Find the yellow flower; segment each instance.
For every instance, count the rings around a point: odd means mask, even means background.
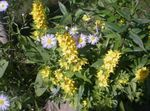
[[[75,86],[75,82],[69,78],[64,75],[61,69],[59,69],[55,71],[54,74],[55,77],[53,81],[52,80],[53,84],[60,86],[60,88],[66,93],[64,94],[70,95],[70,96],[74,94],[76,90]]]
[[[91,19],[90,16],[86,15],[83,15],[82,20],[86,22],[87,22]]]
[[[99,28],[104,29],[105,27],[105,22],[101,20],[96,20],[95,23],[96,27]]]
[[[125,23],[125,19],[120,19],[119,22],[120,24],[124,24]]]
[[[126,84],[127,84],[128,80],[129,79],[124,79],[126,78],[118,80],[118,83],[123,85]]]
[[[145,67],[144,67],[137,69],[135,73],[136,78],[135,76],[135,78],[139,81],[143,81],[147,78],[149,74],[149,70]]]
[[[71,96],[72,94],[73,96],[76,90],[75,85],[74,86],[75,82],[74,81],[67,77],[64,77],[63,81],[60,83],[60,87],[64,90],[65,94],[70,95]]]
[[[43,79],[48,78],[51,72],[50,67],[46,66],[39,71],[39,72],[41,75]]]
[[[59,61],[60,67],[65,69],[66,70],[70,70],[74,72],[77,71],[79,71],[83,68],[81,67],[87,63],[87,60],[84,58],[80,58],[78,57],[78,53],[75,41],[74,40],[72,36],[71,38],[71,35],[67,33],[63,34],[58,34],[57,32],[56,36],[60,47],[62,52],[62,56],[60,60]]]
[[[114,72],[114,69],[116,66],[118,64],[121,53],[119,51],[115,51],[109,50],[107,54],[105,56],[103,60],[104,63],[102,67],[105,69],[106,69],[107,72],[112,73]]]
[[[99,72],[97,74],[97,82],[98,86],[103,87],[107,87],[108,85],[108,75],[106,71],[105,74],[103,70],[99,70]]]
[[[46,16],[43,4],[42,3],[40,0],[35,0],[32,5],[32,10],[31,14],[33,18],[34,22],[34,26],[35,32],[33,33],[34,37],[35,40],[36,38],[36,40],[43,35],[44,35],[44,34],[48,28],[47,26],[46,17]],[[42,34],[41,32],[42,29]]]
[[[84,108],[85,107],[87,106],[87,100],[83,100],[82,103]]]
[[[59,81],[61,81],[63,79],[63,75],[60,69],[58,70],[56,70],[54,74],[56,79]]]

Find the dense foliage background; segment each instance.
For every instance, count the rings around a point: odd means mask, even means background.
[[[149,76],[150,64],[150,5],[150,0],[62,0],[58,2],[57,0],[8,0],[9,6],[5,12],[0,12],[1,21],[5,28],[6,29],[8,42],[4,44],[0,43],[0,91],[9,97],[10,101],[10,111],[42,111],[48,100],[61,104],[67,101],[74,110],[81,111],[150,111],[150,80]],[[69,34],[71,30],[76,27],[75,33],[80,34],[96,36],[99,41],[93,44],[87,41],[85,47],[77,48],[72,48],[75,44],[74,35]],[[57,45],[52,48],[44,48],[40,38],[40,40],[35,37],[35,33],[36,31],[40,33],[38,37],[41,38],[46,34],[54,34],[57,39]],[[71,50],[72,53],[77,52],[77,56],[75,55],[77,62],[69,63],[67,64],[69,68],[63,64],[69,62],[65,59],[73,56],[64,56],[67,52],[67,50]],[[40,21],[45,20],[47,25],[46,28],[41,27],[37,28],[39,24],[36,22],[36,18]],[[34,10],[33,4],[37,3],[41,3],[44,8],[38,8]],[[111,71],[107,71],[107,67],[113,67]],[[65,61],[61,66],[60,60]],[[71,70],[75,67],[77,66],[76,71]],[[114,66],[106,66],[109,60],[108,64]],[[56,79],[62,79],[60,81]],[[63,77],[61,78],[61,73]]]

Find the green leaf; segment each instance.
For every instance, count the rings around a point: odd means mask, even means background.
[[[81,9],[78,9],[75,14],[75,18],[76,20],[85,12]]]
[[[8,61],[4,60],[6,59],[1,59],[3,60],[0,60],[0,79],[4,74],[8,65]]]
[[[106,25],[106,26],[114,31],[119,32],[117,33],[121,33],[127,30],[128,26],[127,25],[123,26],[119,26],[119,25],[115,23],[111,23],[107,22]]]
[[[143,24],[150,23],[150,19],[145,19],[147,18],[143,19],[140,19],[137,18],[133,19],[134,21],[140,23],[138,24]]]
[[[116,8],[116,12],[121,16],[126,19],[129,20],[131,19],[130,14],[130,13],[129,9],[125,8],[119,9]]]
[[[122,101],[119,103],[119,108],[120,110],[118,111],[125,111],[124,105]]]
[[[68,13],[66,7],[60,2],[58,2],[59,6],[60,9],[63,15],[67,15]]]
[[[75,76],[82,79],[87,82],[91,83],[90,79],[89,79],[84,75],[83,75],[80,73],[75,73]]]
[[[133,42],[139,46],[139,47],[145,51],[147,50],[145,49],[142,41],[139,36],[132,31],[129,32],[129,36],[133,41]]]
[[[93,67],[97,69],[102,65],[103,61],[102,59],[98,59],[96,62],[91,65],[91,67]]]
[[[47,89],[47,86],[45,85],[43,80],[40,74],[38,74],[36,78],[34,88],[35,88],[35,92],[37,96],[41,96]]]
[[[61,20],[61,22],[63,25],[67,25],[72,23],[72,18],[71,14],[69,14],[65,15]]]

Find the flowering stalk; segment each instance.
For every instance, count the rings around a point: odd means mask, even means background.
[[[32,5],[32,10],[31,14],[33,18],[34,23],[34,27],[35,31],[33,33],[34,39],[37,40],[39,39],[39,37],[43,36],[45,32],[46,32],[48,28],[46,20],[46,15],[43,4],[42,3],[40,0],[35,0]]]
[[[79,58],[78,55],[78,53],[75,41],[74,40],[70,35],[70,34],[67,33],[63,34],[58,34],[57,32],[56,36],[60,47],[62,51],[62,57],[59,61],[61,68],[65,68],[66,70],[70,70],[74,72],[77,71],[79,71],[83,68],[81,67],[87,63],[87,59],[83,58]]]
[[[109,79],[108,79],[110,75],[110,73],[113,73],[114,72],[114,68],[115,68],[119,61],[120,55],[121,53],[119,51],[115,51],[109,50],[107,54],[105,56],[103,60],[104,63],[100,69],[97,74],[97,82],[98,86],[103,87],[107,87],[108,85]]]
[[[59,69],[54,72],[55,78],[53,81],[54,84],[60,86],[62,90],[63,90],[66,95],[70,96],[74,95],[76,91],[75,83],[76,82],[72,80],[72,79],[65,76],[64,76],[63,72]]]

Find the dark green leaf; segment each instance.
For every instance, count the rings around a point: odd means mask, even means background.
[[[121,101],[119,105],[119,109],[121,110],[118,111],[125,111],[124,105],[122,101]]]
[[[146,51],[144,47],[143,43],[139,36],[132,31],[129,32],[129,37],[132,39],[135,44],[136,44],[145,51]]]

